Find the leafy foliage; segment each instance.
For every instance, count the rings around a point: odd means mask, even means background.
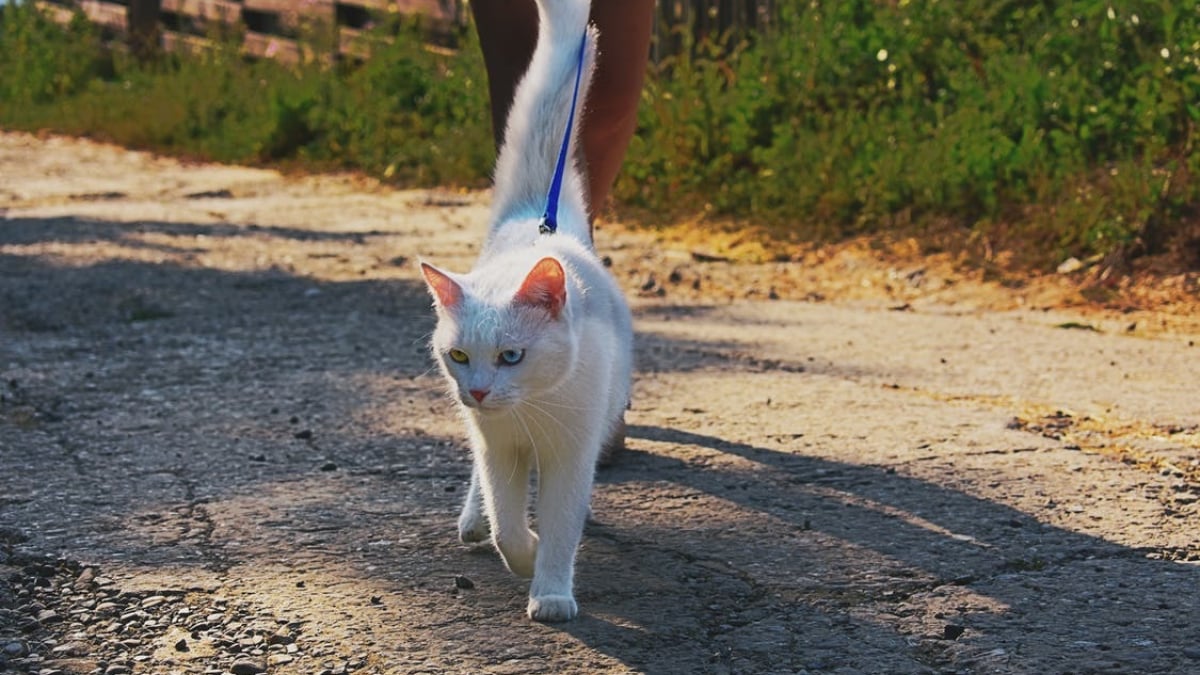
[[[484,184],[490,168],[492,149],[483,66],[470,32],[463,35],[468,42],[458,55],[427,50],[418,27],[388,25],[366,38],[372,57],[363,64],[309,58],[297,65],[243,58],[234,40],[215,36],[208,49],[166,55],[152,64],[139,63],[120,50],[108,57],[108,69],[98,68],[95,55],[103,53],[95,34],[79,16],[64,30],[48,21],[28,2],[5,8],[0,23],[0,97],[13,105],[0,105],[0,123],[16,128],[47,129],[108,139],[123,144],[231,162],[304,162],[318,167],[358,169],[406,184]],[[320,27],[314,27],[308,54],[318,53]]]
[[[956,231],[994,246],[1022,249],[1040,266],[1066,257],[1108,253],[1138,242],[1151,249],[1182,222],[1198,217],[1200,154],[1196,149],[1200,108],[1200,5],[1167,0],[1026,2],[983,0],[780,0],[765,31],[696,41],[685,28],[673,36],[682,49],[650,67],[636,134],[615,192],[622,202],[663,218],[696,215],[762,224],[793,238],[826,239],[904,228],[907,234]],[[82,17],[59,28],[24,2],[3,7],[0,23],[0,125],[98,136],[137,146],[239,162],[288,162],[357,169],[406,185],[485,185],[493,156],[484,71],[472,30],[464,31],[456,54],[428,51],[413,27],[392,27],[368,38],[373,56],[362,64],[309,60],[297,66],[243,59],[230,42],[201,53],[169,55],[150,65],[136,63],[119,51],[108,53]]]
[[[774,25],[764,33],[695,45],[683,34],[684,52],[659,64],[646,89],[639,134],[618,194],[627,202],[658,211],[672,211],[699,198],[714,216],[762,221],[803,237],[836,237],[897,227],[953,224],[985,236],[1008,234],[1005,243],[1040,252],[1046,259],[1106,252],[1193,213],[1200,193],[1200,154],[1194,151],[1200,114],[1200,6],[1164,1],[1119,3],[1119,9],[1105,1],[1027,2],[900,0],[794,1],[781,3]]]

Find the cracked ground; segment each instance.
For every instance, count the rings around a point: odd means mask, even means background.
[[[576,573],[581,618],[559,626],[525,619],[527,583],[508,574],[492,550],[458,544],[454,522],[470,470],[463,432],[425,350],[434,319],[415,265],[420,256],[461,271],[475,258],[486,214],[488,195],[394,191],[345,176],[286,177],[271,171],[185,163],[81,141],[0,133],[0,670],[36,673],[839,673],[1184,673],[1200,671],[1200,333],[1187,318],[1100,314],[979,301],[978,289],[923,268],[878,270],[858,260],[819,280],[803,262],[747,265],[672,247],[647,235],[609,226],[597,238],[634,304],[638,364],[627,451],[599,477]],[[874,280],[891,279],[887,292],[864,293]]]

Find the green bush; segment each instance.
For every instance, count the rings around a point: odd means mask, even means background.
[[[1098,0],[1040,3],[920,0],[819,2],[782,2],[772,27],[756,36],[727,36],[716,44],[691,44],[683,34],[684,52],[660,63],[647,85],[638,138],[617,193],[626,202],[671,215],[700,198],[713,216],[764,222],[799,237],[837,237],[884,230],[899,223],[956,225],[994,234],[1002,222],[1012,234],[1008,244],[1044,254],[1041,263],[1064,256],[1106,252],[1141,235],[1151,221],[1166,223],[1188,216],[1200,196],[1200,153],[1193,151],[1200,119],[1200,5],[1165,1],[1124,3],[1120,10]]]
[[[61,26],[51,21],[34,8],[32,3],[24,2],[16,5],[0,6],[0,101],[7,117],[31,106],[44,105],[78,93],[97,77],[101,77],[111,71],[97,34],[80,12],[75,14],[69,24]]]
[[[711,218],[764,225],[781,235],[799,239],[829,239],[904,229],[906,234],[958,232],[963,240],[986,239],[991,247],[1022,250],[1034,264],[1045,266],[1067,257],[1108,253],[1139,242],[1151,250],[1195,214],[1200,198],[1200,153],[1195,149],[1200,118],[1200,5],[1169,0],[1025,2],[982,0],[779,0],[769,25],[760,32],[694,41],[689,30],[678,30],[679,53],[650,66],[635,139],[615,191],[619,200],[661,220],[694,215],[698,205]],[[406,185],[484,185],[492,162],[486,81],[473,31],[465,30],[454,55],[425,49],[417,26],[390,27],[369,37],[373,56],[363,64],[309,61],[299,67],[241,57],[231,41],[199,55],[170,54],[149,65],[135,62],[118,50],[109,53],[82,18],[58,28],[25,2],[3,7],[0,24],[0,125],[98,136],[131,145],[236,162],[300,162],[308,166],[357,169]],[[311,48],[319,53],[320,29],[311,30]]]
[[[473,33],[463,32],[467,43],[457,55],[426,49],[419,27],[389,25],[367,38],[373,56],[365,64],[329,62],[315,57],[293,67],[268,59],[246,59],[238,52],[237,39],[213,39],[211,48],[194,53],[167,54],[152,63],[139,63],[120,49],[107,58],[108,68],[99,68],[97,54],[103,54],[94,31],[79,16],[65,30],[48,21],[27,2],[3,10],[0,55],[0,123],[13,128],[44,129],[103,138],[123,144],[230,162],[302,162],[318,168],[358,169],[405,184],[485,185],[493,155],[485,79],[477,46],[470,42]],[[319,25],[306,46],[319,54]]]

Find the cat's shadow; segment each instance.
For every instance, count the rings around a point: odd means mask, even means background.
[[[1004,607],[1019,607],[1031,625],[1087,626],[1087,606],[1038,601],[1031,607],[1027,580],[1011,576],[1040,575],[1036,582],[1081,595],[1113,578],[1138,577],[1146,582],[1116,592],[1119,600],[1135,608],[1157,593],[1168,602],[1182,572],[1200,578],[1196,570],[1146,557],[1145,553],[1101,538],[1047,525],[1014,508],[880,467],[835,462],[659,426],[630,425],[629,447],[610,468],[598,472],[594,511],[579,558],[577,590],[583,616],[560,629],[641,673],[673,673],[675,663],[694,662],[697,643],[707,645],[714,672],[739,672],[738,663],[769,664],[784,671],[850,668],[873,653],[895,653],[899,672],[922,667],[914,643],[947,639],[942,634],[901,635],[893,624],[864,619],[918,594],[949,593],[984,599],[952,618],[979,632],[1001,620]],[[696,462],[696,449],[735,455],[750,462]],[[650,445],[679,447],[679,453],[650,452]],[[1083,627],[1072,639],[1087,639]]]

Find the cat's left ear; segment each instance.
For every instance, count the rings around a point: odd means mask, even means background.
[[[557,319],[566,301],[566,289],[565,272],[560,262],[548,256],[538,261],[523,282],[515,297],[516,303],[543,309],[553,318]]]
[[[438,306],[444,309],[453,310],[461,303],[463,295],[461,286],[446,273],[427,263],[421,262],[420,266],[428,287]]]

